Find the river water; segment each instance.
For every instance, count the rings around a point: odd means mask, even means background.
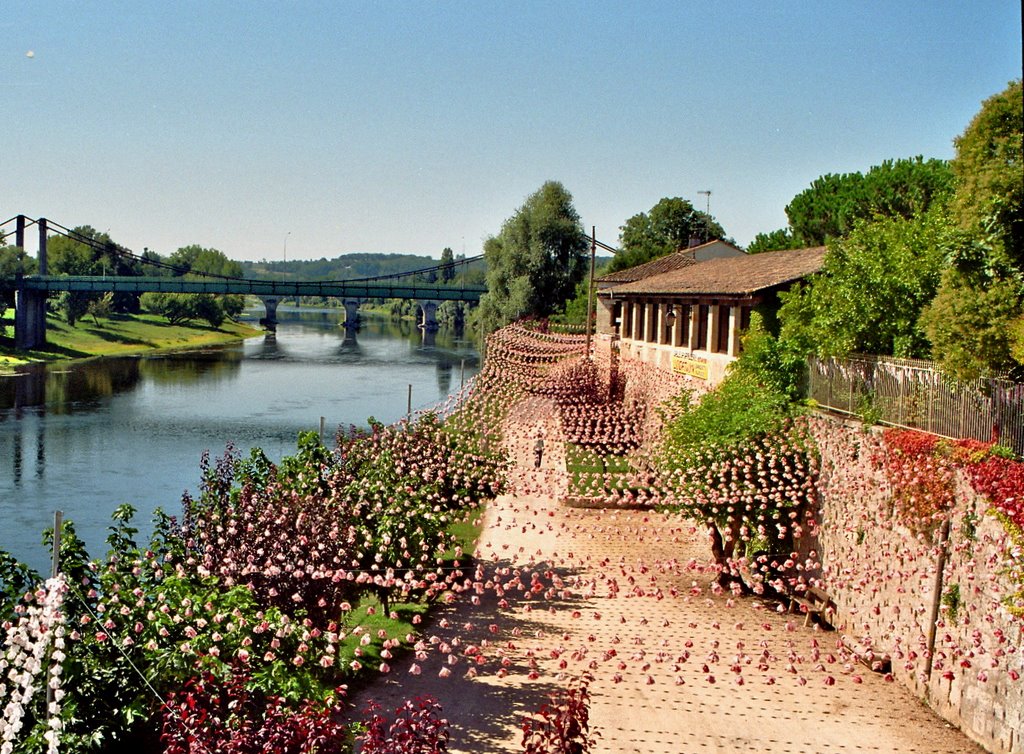
[[[444,330],[427,335],[410,324],[367,318],[354,336],[341,327],[337,310],[289,310],[281,307],[277,332],[228,346],[129,358],[115,358],[29,369],[14,376],[0,376],[0,547],[41,572],[48,571],[50,554],[41,545],[42,530],[52,526],[54,510],[62,509],[94,557],[103,555],[112,510],[124,502],[134,505],[141,539],[151,533],[151,516],[157,506],[177,516],[183,491],[197,489],[201,454],[222,455],[229,442],[244,453],[259,445],[273,461],[295,452],[298,432],[319,429],[321,416],[330,442],[339,426],[365,426],[369,416],[389,424],[406,415],[411,384],[413,412],[442,402],[478,371],[478,354],[470,342]]]

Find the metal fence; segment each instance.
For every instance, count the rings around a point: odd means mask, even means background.
[[[825,409],[860,416],[883,424],[919,430],[951,438],[972,438],[984,441],[995,440],[1024,456],[1024,385],[1007,379],[983,378],[967,383],[955,383],[943,377],[935,365],[930,361],[856,355],[843,359],[809,359],[809,396]]]

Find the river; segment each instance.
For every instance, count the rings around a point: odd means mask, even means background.
[[[472,343],[446,331],[426,335],[409,323],[367,317],[354,337],[339,325],[338,310],[291,310],[281,307],[277,332],[224,347],[35,367],[0,380],[0,548],[40,571],[48,570],[50,553],[41,546],[42,531],[52,525],[54,510],[63,510],[94,558],[103,554],[111,512],[123,502],[134,505],[141,538],[150,535],[152,512],[159,507],[177,516],[183,491],[197,489],[201,454],[222,455],[229,442],[244,453],[258,445],[274,460],[295,452],[298,432],[319,429],[322,416],[329,441],[339,427],[364,426],[369,416],[390,424],[406,415],[411,384],[413,411],[439,404],[478,371],[478,355]]]

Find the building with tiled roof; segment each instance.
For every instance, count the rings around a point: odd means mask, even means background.
[[[749,327],[750,315],[755,308],[773,315],[778,306],[778,293],[821,269],[825,254],[825,246],[750,255],[730,255],[699,261],[617,282],[609,281],[598,293],[597,322],[598,348],[606,346],[616,352],[619,359],[635,359],[717,384],[724,377],[727,366],[740,354],[740,333]]]
[[[628,282],[634,282],[649,277],[683,268],[701,262],[719,258],[742,257],[747,256],[745,252],[726,241],[715,240],[710,242],[680,250],[657,258],[648,262],[604,275],[595,281],[599,289]]]

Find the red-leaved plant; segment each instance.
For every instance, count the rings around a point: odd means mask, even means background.
[[[361,754],[441,754],[446,751],[450,736],[447,720],[443,718],[441,705],[430,697],[418,697],[414,700],[407,700],[402,706],[395,710],[394,717],[390,722],[382,713],[382,708],[375,701],[369,704],[366,713],[367,718],[365,732],[359,736]]]
[[[590,698],[588,686],[593,677],[586,674],[560,693],[551,695],[551,703],[544,703],[535,715],[523,721],[523,751],[527,754],[586,754],[596,742],[597,735],[589,730],[589,704]]]
[[[161,739],[165,746],[164,754],[262,754],[269,751],[278,754],[346,754],[351,750],[347,727],[339,721],[338,705],[342,689],[323,702],[306,701],[296,708],[289,708],[281,697],[261,695],[248,689],[246,675],[236,674],[224,680],[205,673],[201,678],[192,678],[181,691],[171,693],[163,707],[163,723]]]

